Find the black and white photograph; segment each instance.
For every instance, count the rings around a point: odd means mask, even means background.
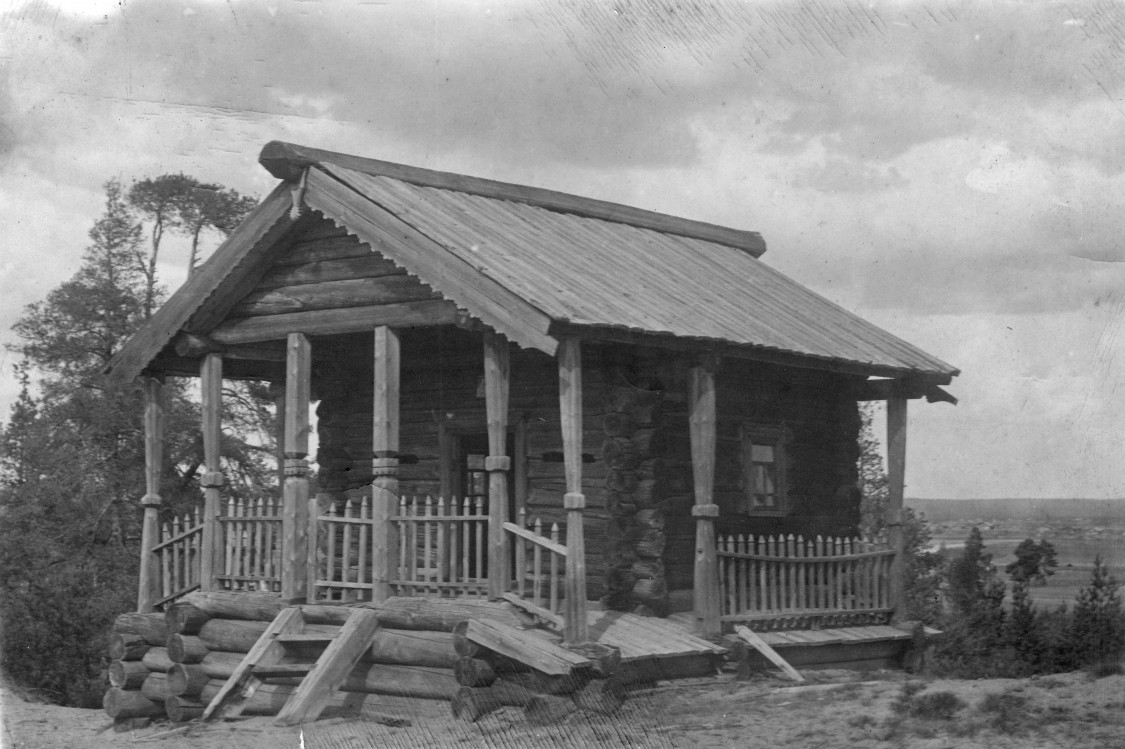
[[[1125,1],[1098,0],[0,0],[0,747],[300,748],[625,747],[664,749],[1125,749]]]

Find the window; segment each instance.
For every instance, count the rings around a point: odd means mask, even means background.
[[[785,450],[786,434],[782,428],[744,426],[740,436],[741,452],[740,456],[742,476],[741,487],[743,491],[741,512],[747,514],[781,514],[785,512]]]

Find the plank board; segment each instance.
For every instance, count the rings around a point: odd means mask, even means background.
[[[546,674],[565,676],[570,674],[576,668],[588,667],[592,664],[588,659],[558,646],[534,630],[524,631],[496,623],[470,620],[464,636],[472,642],[532,667]]]

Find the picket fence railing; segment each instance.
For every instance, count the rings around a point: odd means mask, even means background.
[[[275,498],[231,498],[227,500],[226,514],[218,516],[223,552],[222,573],[216,576],[220,589],[235,591],[253,591],[280,592],[281,580],[281,502]]]
[[[801,614],[828,616],[861,613],[881,616],[891,610],[889,576],[894,552],[880,540],[865,538],[848,538],[818,537],[807,540],[800,536],[756,537],[739,535],[719,538],[718,555],[723,620],[740,621]]]
[[[504,527],[510,546],[514,552],[514,576],[507,590],[519,600],[513,602],[561,629],[564,625],[562,614],[562,596],[567,550],[557,522],[550,526],[549,535],[545,535],[541,518],[528,522],[525,509],[520,509],[516,523],[504,522]]]
[[[194,513],[184,513],[182,517],[174,517],[172,521],[163,525],[160,530],[160,542],[153,547],[160,573],[161,592],[154,604],[158,606],[174,601],[199,587],[201,542],[203,526],[200,510],[196,509]]]

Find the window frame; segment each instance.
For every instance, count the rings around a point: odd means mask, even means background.
[[[741,493],[739,501],[738,515],[756,517],[774,517],[787,516],[789,509],[788,486],[788,445],[791,440],[791,432],[783,425],[768,425],[752,423],[743,423],[739,430],[739,485]],[[753,465],[752,450],[754,445],[767,446],[773,448],[774,484],[775,507],[754,507]]]

